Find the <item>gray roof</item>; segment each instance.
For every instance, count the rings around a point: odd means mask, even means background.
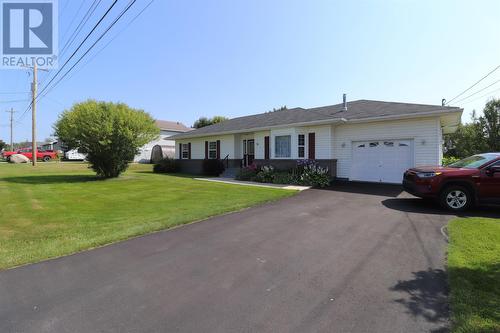
[[[156,120],[155,122],[158,127],[162,130],[172,131],[177,132],[186,132],[192,130],[192,129],[187,127],[181,123],[179,122],[160,120]]]
[[[246,130],[262,129],[286,125],[311,123],[320,122],[327,122],[360,120],[378,117],[402,117],[430,113],[437,113],[462,112],[463,109],[456,107],[449,107],[443,106],[379,101],[367,100],[358,100],[347,103],[347,111],[343,111],[343,104],[338,104],[329,106],[310,108],[311,109],[297,108],[282,110],[235,118],[216,124],[208,126],[185,133],[175,135],[170,138],[177,139],[225,133],[238,132]]]

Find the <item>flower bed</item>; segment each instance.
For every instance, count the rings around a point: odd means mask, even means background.
[[[328,168],[324,168],[318,165],[317,161],[311,160],[298,160],[296,165],[294,168],[287,170],[276,170],[273,166],[269,165],[259,167],[254,164],[241,169],[236,179],[240,180],[253,181],[263,183],[286,184],[320,187],[325,187],[329,185],[331,181]]]

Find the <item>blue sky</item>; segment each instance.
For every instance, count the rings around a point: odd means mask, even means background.
[[[40,101],[38,111],[40,141],[52,134],[52,125],[60,113],[76,102],[91,98],[110,101],[120,101],[145,110],[158,119],[181,121],[189,126],[200,116],[221,115],[231,117],[263,112],[282,105],[308,107],[341,103],[342,93],[347,93],[349,100],[364,99],[440,104],[442,98],[450,99],[500,64],[499,21],[500,1],[297,1],[289,0],[217,1],[184,1],[156,0],[133,25],[123,30],[124,25],[150,0],[138,0],[133,10],[110,34],[101,45],[121,31],[109,46],[71,74],[45,98]],[[28,94],[8,95],[3,93],[29,91],[31,77],[23,70],[0,70],[0,139],[8,140],[8,114],[4,111],[12,107],[21,112],[15,114],[17,120],[30,102],[8,102],[28,98]],[[488,98],[494,96],[500,97],[500,82],[458,105],[465,108],[464,122],[473,109],[481,110]],[[70,28],[70,23],[81,1],[60,0],[60,40]],[[30,114],[26,114],[14,127],[15,142],[31,138]],[[499,70],[464,96],[500,79]],[[100,16],[112,0],[104,0],[97,10]],[[79,20],[92,1],[85,0]],[[128,1],[119,0],[117,7],[123,8]],[[484,97],[476,99],[495,89],[499,90]],[[91,22],[99,20],[96,12]]]

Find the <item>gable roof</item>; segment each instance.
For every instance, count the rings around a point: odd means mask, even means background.
[[[235,118],[227,120],[223,122],[208,126],[185,133],[175,135],[170,138],[174,139],[178,139],[236,132],[242,132],[246,130],[263,130],[267,128],[279,127],[289,125],[304,125],[318,123],[324,123],[345,122],[363,120],[368,120],[372,118],[402,118],[430,114],[461,113],[463,109],[456,107],[452,107],[433,105],[377,101],[369,100],[358,100],[347,103],[347,111],[343,111],[343,104],[338,104],[329,106],[310,108],[311,109],[298,108],[288,109]]]
[[[187,127],[181,123],[179,122],[168,121],[162,120],[156,120],[155,122],[158,127],[162,130],[172,131],[177,132],[185,132],[190,131],[193,129]]]

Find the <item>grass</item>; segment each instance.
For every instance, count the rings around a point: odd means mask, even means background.
[[[184,176],[174,176],[152,173],[152,167],[148,165],[132,165],[129,170],[118,179],[98,180],[84,163],[40,163],[35,169],[28,165],[15,165],[0,163],[0,197],[2,201],[0,212],[0,269],[60,256],[95,247],[155,231],[164,229],[285,197],[293,195],[295,191],[224,184],[200,181]]]
[[[472,218],[461,218],[451,221],[448,227],[450,238],[450,243],[448,251],[448,269],[451,294],[450,298],[452,314],[453,332],[467,333],[500,332],[500,219]]]

